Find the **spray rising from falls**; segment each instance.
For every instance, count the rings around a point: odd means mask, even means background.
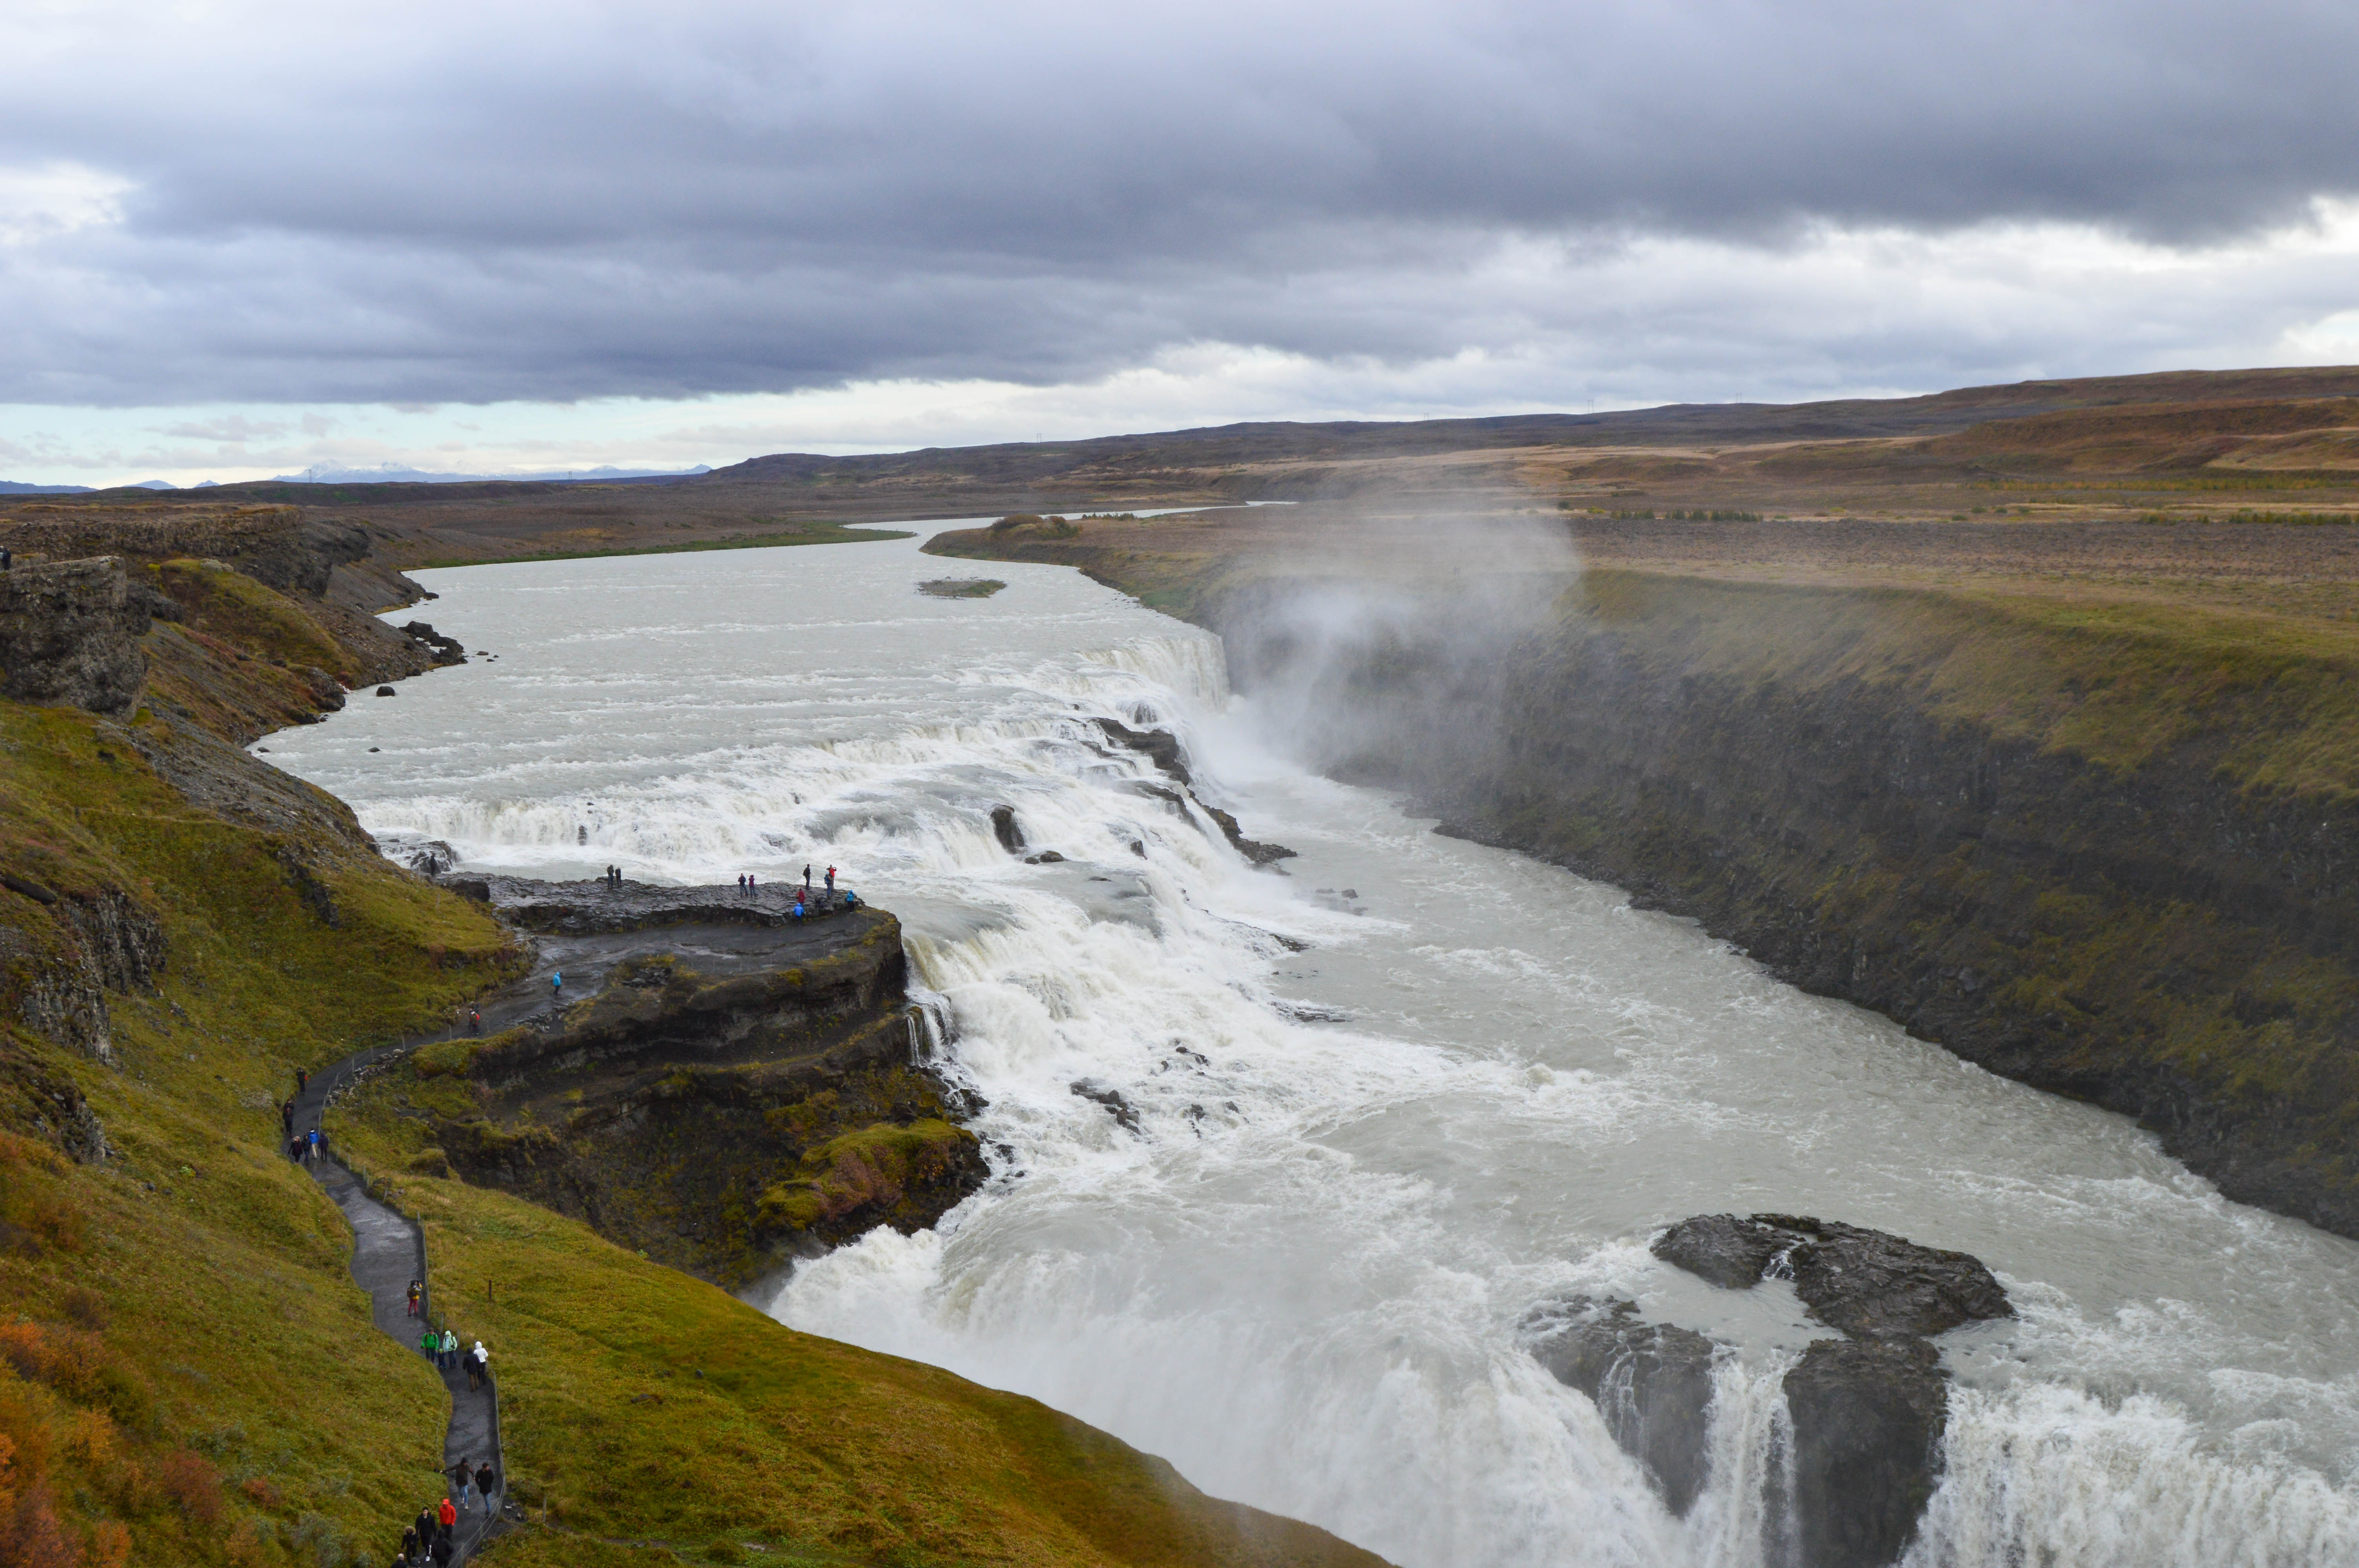
[[[502,663],[440,674],[391,702],[273,741],[297,769],[353,801],[371,828],[448,842],[466,864],[561,876],[615,862],[649,880],[785,879],[832,863],[904,922],[945,1067],[976,1092],[995,1179],[935,1233],[872,1235],[795,1271],[773,1308],[788,1322],[1030,1393],[1170,1459],[1204,1489],[1319,1522],[1404,1564],[1784,1564],[1790,1447],[1780,1376],[1819,1337],[1786,1283],[1722,1292],[1653,1259],[1646,1238],[1669,1219],[1727,1209],[1815,1213],[1975,1252],[1998,1271],[2021,1316],[1951,1333],[1950,1465],[1911,1560],[1925,1564],[2359,1562],[2359,1338],[2352,1247],[2222,1201],[2123,1122],[1965,1068],[1880,1020],[1787,990],[1718,943],[1540,864],[1430,834],[1386,799],[1304,773],[1252,705],[1227,699],[1219,647],[1060,570],[1009,567],[1010,589],[989,601],[919,600],[926,563],[903,546],[765,551],[756,566],[690,557],[438,573],[439,615],[476,645],[496,615]],[[1548,1375],[1527,1342],[1533,1307],[1573,1295],[1621,1298],[1717,1339],[1706,1483],[1675,1518],[1591,1400]],[[1198,795],[1301,853],[1277,875],[1234,852]],[[1098,721],[1174,731],[1197,784],[1189,793]],[[831,618],[780,616],[777,603],[827,605]],[[1011,854],[992,817],[1000,806],[1022,838]]]

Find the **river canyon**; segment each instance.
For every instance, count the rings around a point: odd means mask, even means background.
[[[1301,714],[1231,688],[1222,643],[1058,566],[994,564],[1006,589],[980,600],[920,595],[940,568],[913,540],[420,571],[437,624],[478,656],[268,740],[270,761],[337,794],[388,847],[447,843],[467,871],[570,880],[614,865],[643,882],[791,881],[830,867],[901,923],[938,1068],[971,1094],[992,1177],[933,1231],[875,1231],[763,1286],[759,1303],[788,1324],[1032,1395],[1168,1458],[1205,1490],[1318,1523],[1403,1565],[1773,1564],[1783,1374],[1820,1337],[1788,1282],[1723,1292],[1654,1258],[1649,1237],[1682,1217],[1723,1211],[1815,1215],[1974,1254],[2005,1284],[2017,1315],[1946,1333],[1947,1465],[1907,1561],[1938,1564],[2359,1563],[2359,1244],[2223,1198],[2127,1119],[1991,1076],[1873,1013],[1793,989],[1693,924],[1635,908],[1624,892],[1507,850],[1437,834],[1393,795],[1321,776],[1300,760]],[[1683,1518],[1667,1509],[1591,1405],[1530,1354],[1532,1310],[1572,1294],[1617,1298],[1735,1347],[1714,1363],[1709,1481]],[[1294,858],[1257,866],[1105,723],[1179,736],[1196,795]]]

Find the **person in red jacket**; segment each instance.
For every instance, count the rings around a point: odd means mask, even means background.
[[[447,1537],[456,1525],[458,1515],[457,1509],[451,1499],[447,1495],[440,1502],[436,1511],[437,1519],[441,1534]]]

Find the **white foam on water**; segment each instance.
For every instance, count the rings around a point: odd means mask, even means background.
[[[866,545],[435,572],[437,624],[504,657],[405,684],[402,697],[273,739],[273,759],[350,799],[371,828],[447,841],[471,867],[710,882],[834,864],[877,905],[899,912],[944,1068],[978,1092],[994,1179],[932,1233],[878,1232],[793,1271],[771,1309],[788,1323],[1029,1393],[1169,1459],[1205,1490],[1316,1521],[1410,1568],[1583,1563],[1761,1565],[1785,1420],[1777,1377],[1817,1330],[1784,1285],[1723,1292],[1653,1260],[1646,1236],[1687,1213],[1766,1209],[1819,1213],[1976,1252],[2008,1283],[2022,1317],[1944,1337],[1956,1387],[1944,1479],[1910,1561],[1924,1567],[2359,1563],[2359,1247],[2223,1200],[2122,1120],[1980,1074],[1872,1015],[1792,991],[1691,927],[1533,860],[1433,835],[1386,797],[1303,773],[1248,702],[1231,699],[1219,645],[1059,568],[994,565],[1011,586],[991,600],[927,600],[911,585],[940,568],[907,545]],[[1584,1397],[1554,1382],[1526,1351],[1516,1325],[1535,1304],[1572,1292],[1619,1294],[1735,1346],[1717,1368],[1712,1484],[1685,1520],[1671,1519]],[[1147,793],[1169,784],[1095,719],[1174,729],[1205,792],[1251,833],[1302,850],[1281,875],[1248,867],[1205,816]],[[1025,865],[994,837],[995,805],[1064,864]],[[1135,1131],[1075,1084],[1133,1108]]]

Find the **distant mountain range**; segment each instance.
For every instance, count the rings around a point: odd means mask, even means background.
[[[684,470],[661,470],[603,466],[592,469],[509,474],[434,472],[388,466],[376,469],[318,468],[299,473],[275,476],[275,482],[348,483],[457,483],[498,481],[583,482],[647,481],[691,477],[711,471],[708,464]],[[0,495],[88,493],[102,488],[136,488],[163,491],[181,488],[160,479],[126,485],[104,487],[0,481]],[[208,480],[189,489],[217,488],[219,482]]]
[[[317,467],[297,473],[274,476],[277,481],[321,483],[451,483],[500,481],[580,481],[583,482],[681,478],[709,472],[709,465],[668,470],[605,466],[590,469],[496,474],[428,471],[388,465],[375,469]]]

